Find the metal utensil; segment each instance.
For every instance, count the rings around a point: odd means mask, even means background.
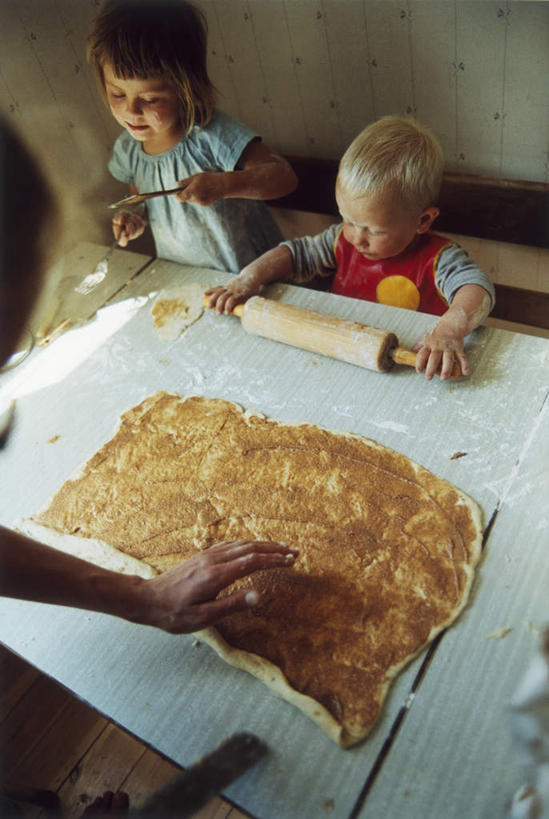
[[[151,198],[173,194],[183,190],[190,184],[187,181],[186,183],[178,187],[166,190],[162,190],[129,195],[118,201],[109,205],[108,208],[112,209],[125,206],[132,206],[137,205]]]
[[[267,745],[259,738],[251,733],[241,732],[230,737],[219,745],[214,751],[207,755],[169,782],[160,790],[154,794],[141,805],[130,812],[128,816],[156,819],[160,817],[176,816],[180,819],[193,816],[199,809],[260,760],[268,751]]]

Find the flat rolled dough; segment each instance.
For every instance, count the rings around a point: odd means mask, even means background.
[[[245,538],[283,541],[301,550],[294,568],[261,572],[237,582],[234,587],[256,587],[262,596],[256,608],[231,616],[199,634],[231,664],[247,670],[318,723],[336,741],[345,747],[364,739],[377,719],[392,679],[422,648],[455,619],[466,603],[481,548],[480,508],[468,496],[402,455],[360,436],[334,433],[309,424],[291,425],[248,414],[228,401],[157,393],[124,414],[118,433],[67,482],[34,520],[47,530],[105,543],[160,572],[217,542]]]
[[[157,296],[151,310],[155,332],[163,340],[172,341],[177,339],[183,331],[201,316],[203,312],[203,306],[202,302],[204,289],[200,284],[191,283],[180,287],[161,291]]]

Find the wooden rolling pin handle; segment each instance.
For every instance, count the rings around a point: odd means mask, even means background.
[[[389,353],[390,356],[395,363],[408,366],[415,367],[417,355],[412,351],[399,347],[394,347]],[[458,361],[455,361],[454,364],[450,379],[455,379],[463,377],[460,365]]]
[[[415,367],[416,363],[416,354],[413,352],[404,348],[396,347],[389,351],[390,356],[394,362],[394,363],[399,364]]]

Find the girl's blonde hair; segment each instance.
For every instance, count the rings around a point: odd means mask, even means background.
[[[441,184],[444,162],[441,147],[432,133],[415,119],[396,116],[386,116],[364,129],[354,140],[344,154],[339,165],[337,186],[353,197],[387,194],[398,197],[405,208],[413,211],[422,210],[436,204]]]
[[[105,0],[96,18],[87,42],[87,57],[94,67],[100,88],[106,95],[103,66],[108,63],[116,76],[124,79],[164,77],[175,89],[179,102],[181,123],[186,134],[194,127],[207,125],[213,113],[215,91],[207,72],[207,22],[202,12],[186,0]]]

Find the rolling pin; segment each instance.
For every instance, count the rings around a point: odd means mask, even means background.
[[[359,323],[310,311],[254,295],[243,304],[236,305],[231,314],[240,318],[243,327],[247,332],[349,363],[380,372],[388,372],[394,363],[415,367],[416,353],[398,346],[398,339],[394,333],[384,331]],[[459,365],[456,361],[451,378],[462,376]],[[207,308],[209,301],[209,296],[204,296],[203,303]]]

